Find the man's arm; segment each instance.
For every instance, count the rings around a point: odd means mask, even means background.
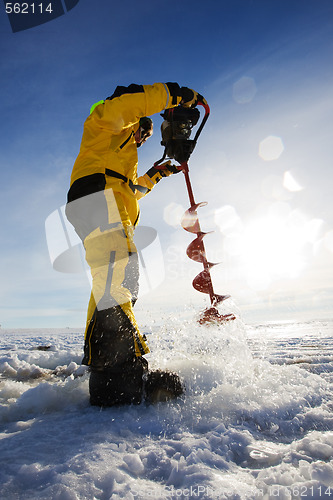
[[[127,87],[122,86],[118,86],[113,94],[105,100],[103,104],[97,106],[90,116],[91,119],[98,121],[98,125],[116,134],[121,132],[121,130],[136,125],[140,118],[144,116],[150,116],[154,114],[181,104],[185,106],[194,104],[194,97],[197,93],[186,87],[180,87],[178,83],[171,82],[165,83],[156,83],[152,85],[142,85],[132,84]]]
[[[151,191],[156,184],[164,177],[168,177],[173,174],[178,173],[182,171],[175,166],[171,164],[171,160],[166,161],[166,162],[159,165],[158,168],[152,167],[142,176],[137,179],[136,183],[143,187],[147,188],[147,192],[143,193],[137,190],[135,195],[137,199],[140,199]]]

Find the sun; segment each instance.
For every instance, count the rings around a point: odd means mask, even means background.
[[[241,256],[241,260],[246,270],[247,280],[254,288],[267,288],[272,281],[284,278],[296,278],[306,266],[306,242],[307,244],[306,232],[302,226],[297,226],[296,221],[292,222],[277,216],[268,215],[257,219],[249,223],[246,228],[242,237],[242,243],[243,251]]]
[[[282,204],[272,204],[264,215],[249,217],[247,222],[243,222],[232,207],[221,209],[215,219],[225,237],[224,249],[229,255],[233,256],[241,274],[247,282],[250,287],[256,290],[265,290],[275,281],[283,279],[293,279],[299,276],[307,266],[310,259],[314,252],[314,248],[323,223],[321,219],[310,219],[299,210],[290,208],[287,203]]]

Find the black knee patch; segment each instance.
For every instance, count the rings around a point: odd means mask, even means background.
[[[81,363],[91,366],[93,371],[112,370],[117,370],[119,366],[131,365],[133,357],[135,359],[135,349],[133,335],[135,330],[129,319],[119,305],[112,308],[100,311],[96,309],[86,334],[84,350],[84,357]]]

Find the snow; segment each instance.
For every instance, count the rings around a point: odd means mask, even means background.
[[[6,499],[44,499],[75,500],[204,498],[236,500],[245,499],[272,499],[333,498],[333,406],[332,392],[333,372],[333,320],[246,325],[239,319],[221,326],[199,326],[190,315],[164,316],[154,323],[147,312],[150,325],[141,329],[146,332],[152,352],[147,357],[152,367],[168,368],[179,373],[186,387],[186,394],[177,401],[157,404],[101,409],[89,406],[87,368],[81,365],[83,337],[82,331],[70,329],[56,330],[0,330],[0,436],[1,442],[0,497]]]

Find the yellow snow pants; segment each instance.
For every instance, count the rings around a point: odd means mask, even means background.
[[[121,365],[149,352],[149,348],[139,330],[134,314],[133,307],[138,295],[139,266],[137,250],[133,241],[134,227],[129,216],[127,208],[128,200],[124,194],[113,189],[109,188],[79,199],[67,205],[66,214],[82,239],[86,254],[86,260],[91,269],[92,281],[92,289],[88,308],[85,334],[84,357],[82,362],[95,370],[116,369]]]

